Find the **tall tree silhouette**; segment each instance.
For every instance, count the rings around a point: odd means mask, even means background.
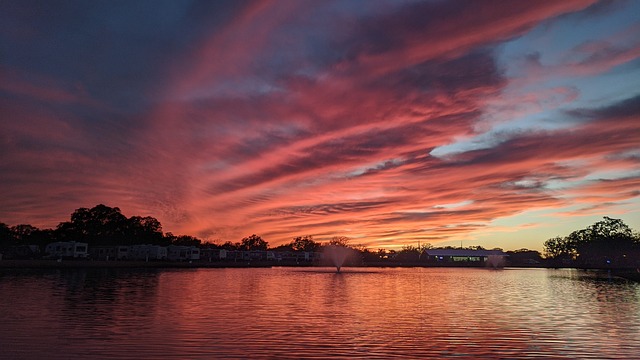
[[[241,244],[242,249],[247,250],[267,250],[268,246],[268,243],[259,236],[255,234],[251,235],[242,239]]]
[[[71,221],[59,224],[57,229],[62,238],[69,241],[73,240],[87,242],[96,245],[127,244],[134,240],[130,238],[127,238],[126,234],[128,222],[126,218],[117,207],[110,207],[100,204],[90,209],[84,208],[80,208],[74,211],[71,216]]]

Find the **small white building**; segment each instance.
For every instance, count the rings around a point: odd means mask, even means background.
[[[223,249],[211,248],[202,248],[204,249],[199,249],[200,255],[200,259],[204,259],[210,261],[218,260],[222,260],[226,259],[227,250]]]
[[[167,247],[167,259],[174,261],[183,261],[200,260],[200,249],[194,246],[183,246],[171,245]]]
[[[134,245],[129,248],[129,259],[136,260],[143,260],[147,261],[152,260],[165,260],[168,256],[168,252],[166,247],[154,245],[146,244],[141,245]]]
[[[71,258],[86,258],[88,255],[88,244],[86,243],[71,241],[67,242],[57,242],[48,244],[45,249],[45,253],[50,257]]]
[[[112,260],[116,259],[115,252],[115,247],[111,246],[92,246],[89,252],[91,259],[96,260]]]
[[[480,250],[458,249],[429,249],[425,251],[429,259],[429,260],[441,263],[458,264],[458,265],[467,264],[483,265],[496,268],[503,267],[505,263],[505,258],[509,255],[500,250]]]
[[[115,246],[111,245],[109,246],[92,246],[89,252],[92,259],[97,260],[128,260],[130,257],[130,246],[118,245]]]
[[[199,260],[200,258],[200,249],[197,247],[193,246],[191,247],[190,260]]]

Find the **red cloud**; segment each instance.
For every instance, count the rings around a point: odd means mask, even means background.
[[[54,219],[32,214],[51,214],[61,222],[74,208],[107,202],[130,214],[158,216],[168,231],[236,240],[253,232],[261,235],[274,246],[297,235],[314,234],[319,241],[337,235],[351,236],[366,245],[381,246],[394,242],[437,241],[465,237],[494,220],[533,209],[555,209],[575,204],[578,196],[588,205],[606,195],[606,202],[632,199],[637,181],[617,181],[615,188],[603,182],[591,187],[578,185],[592,170],[577,163],[621,172],[637,169],[637,162],[621,156],[637,149],[640,139],[635,101],[604,109],[575,111],[566,115],[576,120],[571,128],[506,134],[494,145],[441,158],[430,155],[433,149],[479,134],[478,122],[491,106],[509,106],[501,100],[509,82],[496,62],[491,46],[523,34],[545,20],[585,8],[594,1],[546,1],[491,4],[484,2],[417,4],[399,12],[321,29],[323,36],[306,38],[282,32],[298,25],[299,2],[251,2],[214,32],[198,39],[189,53],[173,56],[164,89],[153,89],[152,109],[141,107],[128,113],[93,114],[85,128],[66,127],[78,114],[32,110],[12,103],[1,103],[13,120],[27,119],[26,124],[2,123],[0,129],[44,146],[38,149],[12,143],[17,137],[3,135],[3,149],[11,150],[11,159],[0,163],[13,174],[0,182],[9,185],[0,194],[15,212],[1,220],[30,219],[55,226]],[[576,92],[557,87],[552,93],[519,98],[522,102],[543,102],[551,97],[559,105],[576,99]],[[12,85],[12,92],[60,103],[73,102],[73,97]],[[324,49],[301,54],[273,44],[305,44],[306,40]],[[281,61],[292,69],[266,74],[259,72]],[[42,205],[32,204],[33,194],[42,200]],[[118,117],[118,121],[101,121],[109,116]],[[551,185],[563,181],[562,191]],[[55,202],[57,211],[46,209]],[[55,130],[40,130],[50,124]]]
[[[432,5],[426,3],[407,8],[404,14],[374,21],[371,26],[384,28],[391,40],[396,40],[402,45],[381,53],[365,52],[360,55],[356,64],[358,72],[378,75],[418,64],[428,60],[445,57],[454,58],[475,48],[510,39],[524,33],[545,20],[567,13],[582,10],[596,2],[591,0],[569,1],[514,2],[498,4],[483,2],[471,2],[462,7],[453,2],[448,6]],[[424,22],[425,7],[434,15]]]

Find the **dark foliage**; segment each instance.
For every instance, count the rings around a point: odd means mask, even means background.
[[[267,250],[269,244],[259,236],[253,233],[253,235],[243,238],[240,244],[240,250]]]
[[[317,251],[321,246],[321,244],[313,240],[313,236],[309,235],[305,236],[299,236],[294,238],[292,242],[288,245],[292,250],[297,251],[306,251],[310,252]]]
[[[122,214],[118,207],[111,207],[101,204],[91,208],[79,208],[72,213],[69,221],[62,222],[54,229],[46,229],[42,230],[27,224],[22,224],[10,227],[5,224],[0,223],[0,249],[29,245],[37,245],[43,248],[46,244],[58,241],[70,241],[87,242],[90,246],[147,244],[158,245],[192,245],[197,246],[201,245],[201,240],[194,237],[185,235],[175,236],[171,233],[163,234],[161,222],[152,217],[133,216],[129,218]]]
[[[634,233],[622,220],[604,217],[604,219],[584,229],[577,230],[565,237],[555,237],[547,240],[544,244],[545,255],[557,263],[565,265],[570,264],[585,267],[637,267],[640,263],[640,236]]]

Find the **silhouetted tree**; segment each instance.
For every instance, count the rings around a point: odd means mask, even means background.
[[[397,254],[397,259],[401,261],[417,261],[420,257],[420,253],[418,247],[413,245],[404,245],[401,249]]]
[[[7,224],[3,223],[0,223],[0,248],[3,248],[9,246],[13,240],[13,239],[10,228]]]
[[[548,258],[559,260],[566,259],[575,259],[577,251],[576,250],[575,244],[572,244],[570,239],[566,238],[559,237],[555,237],[547,240],[543,244],[545,256]]]
[[[234,243],[230,241],[227,241],[221,245],[221,248],[227,250],[237,250],[241,249],[242,245],[238,242]]]
[[[375,262],[379,262],[381,259],[378,253],[378,251],[371,251],[367,248],[364,248],[360,253],[362,261],[366,264],[367,263]]]
[[[349,238],[345,236],[335,236],[327,243],[330,245],[334,245],[338,246],[349,247],[349,244],[350,238]]]
[[[322,244],[314,241],[311,235],[305,236],[299,236],[293,239],[293,240],[290,244],[292,250],[299,251],[308,251],[312,252],[318,250]]]
[[[163,239],[164,244],[169,245],[173,244],[177,239],[177,235],[176,237],[172,232],[168,232],[164,234]]]
[[[530,266],[544,263],[544,260],[539,252],[535,250],[531,250],[523,248],[513,251],[507,251],[508,257],[508,261],[511,265],[524,266]]]
[[[267,242],[260,237],[255,234],[253,234],[253,235],[243,238],[241,242],[241,246],[243,250],[267,250],[268,246],[268,242]]]
[[[353,244],[349,246],[349,247],[357,251],[362,253],[367,252],[369,252],[369,249],[365,246],[367,245],[361,244]]]
[[[202,242],[200,246],[201,248],[212,249],[222,249],[222,245],[219,243],[219,239],[215,239],[217,240],[207,240]]]
[[[295,250],[292,247],[292,242],[289,243],[283,244],[274,247],[270,247],[269,250],[286,252],[290,252]]]
[[[622,220],[604,217],[604,219],[584,229],[574,231],[564,238],[556,237],[545,241],[544,246],[545,255],[552,259],[575,259],[581,266],[635,266],[640,246],[640,240],[635,236],[632,231]]]
[[[54,231],[54,236],[57,241],[84,241],[87,235],[82,234],[82,231],[76,227],[73,223],[68,221],[59,223]]]
[[[127,220],[128,223],[126,231],[127,243],[140,243],[162,245],[168,244],[163,237],[162,226],[158,220],[149,216],[145,217],[133,216]]]
[[[49,229],[43,230],[28,224],[21,224],[10,227],[0,222],[0,249],[8,258],[19,259],[31,259],[41,257],[40,249],[52,240],[52,230]],[[36,245],[35,249],[32,245]]]
[[[29,237],[29,245],[37,245],[43,250],[46,245],[53,242],[57,241],[56,235],[54,230],[50,229],[37,229],[31,233]]]
[[[634,239],[632,230],[621,220],[604,217],[604,220],[597,222],[586,229],[580,230],[569,235],[576,243],[576,247],[578,255],[578,261],[584,265],[608,265],[617,266],[622,265],[627,262],[627,257],[631,254],[638,244],[636,239]]]
[[[97,245],[126,244],[134,240],[126,237],[126,232],[128,225],[127,219],[120,211],[117,207],[113,208],[100,204],[90,209],[82,208],[75,210],[69,223],[61,223],[57,228],[67,240],[71,240],[82,241]]]
[[[29,224],[21,224],[19,225],[13,226],[10,230],[13,237],[13,240],[16,245],[26,245],[30,244],[31,236],[39,229]]]
[[[172,245],[187,246],[200,246],[202,242],[201,240],[196,238],[196,237],[185,235],[180,235],[182,236],[178,236],[173,240]]]

